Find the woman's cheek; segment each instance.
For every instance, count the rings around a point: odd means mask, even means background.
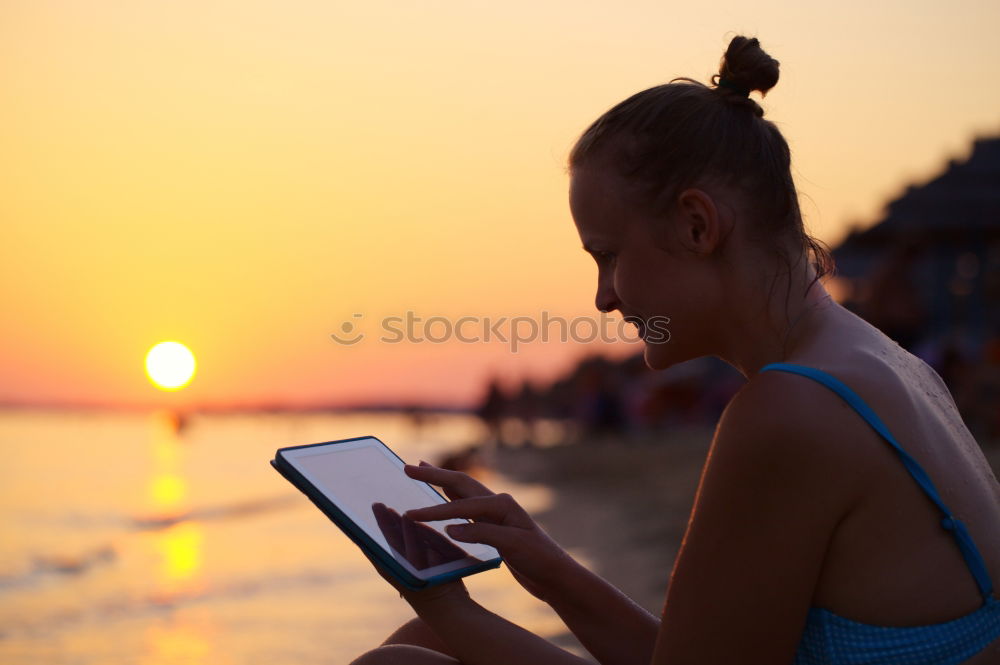
[[[638,268],[633,264],[620,264],[616,276],[616,291],[622,301],[626,306],[627,313],[645,317],[655,314],[655,297],[659,290],[656,286],[654,276],[647,271]]]

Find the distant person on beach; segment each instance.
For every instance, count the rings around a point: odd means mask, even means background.
[[[442,486],[453,502],[407,513],[419,522],[460,517],[475,521],[451,532],[458,541],[494,545],[524,589],[550,604],[601,665],[759,664],[982,665],[1000,663],[1000,605],[993,584],[1000,581],[1000,486],[942,380],[931,367],[829,297],[820,279],[834,268],[828,250],[804,231],[786,141],[749,93],[765,94],[778,82],[778,64],[753,40],[738,35],[730,43],[711,86],[683,77],[638,93],[607,111],[584,132],[569,155],[570,208],[584,247],[598,262],[597,308],[632,320],[645,342],[645,362],[657,371],[700,356],[718,356],[740,371],[747,380],[726,406],[714,433],[682,545],[672,571],[661,616],[651,614],[561,550],[508,494],[494,494],[469,475],[430,466],[406,467],[409,476]],[[418,615],[354,664],[561,665],[585,661],[476,604],[460,581],[415,592],[399,590]],[[670,320],[668,340],[652,334],[666,317]],[[858,106],[878,103],[869,96],[856,96]],[[830,97],[850,94],[851,90],[827,90]]]

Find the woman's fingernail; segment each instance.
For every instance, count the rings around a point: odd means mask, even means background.
[[[420,460],[419,466],[431,466],[430,464],[423,460]]]
[[[466,527],[462,525],[456,525],[452,524],[445,527],[448,534],[454,538],[459,538],[466,533]]]

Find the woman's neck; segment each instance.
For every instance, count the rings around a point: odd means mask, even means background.
[[[722,331],[721,348],[717,355],[740,371],[747,379],[756,374],[764,365],[792,358],[814,338],[820,329],[831,323],[843,308],[835,302],[820,282],[815,279],[815,270],[809,262],[799,261],[799,270],[762,276],[758,270],[758,279],[737,279],[728,306],[732,315]]]

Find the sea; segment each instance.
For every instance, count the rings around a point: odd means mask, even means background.
[[[381,578],[353,543],[268,464],[278,447],[368,435],[378,436],[408,462],[436,461],[485,438],[481,423],[472,415],[450,413],[421,416],[396,412],[313,413],[286,412],[177,414],[167,411],[133,412],[25,408],[0,410],[0,663],[7,665],[344,665],[382,642],[395,628],[415,616],[404,600]],[[522,590],[504,567],[465,578],[471,594],[485,607],[542,636],[554,638],[566,630],[552,610]],[[519,484],[484,469],[479,478],[496,492],[512,492],[529,511],[543,510],[552,499],[545,487]]]

